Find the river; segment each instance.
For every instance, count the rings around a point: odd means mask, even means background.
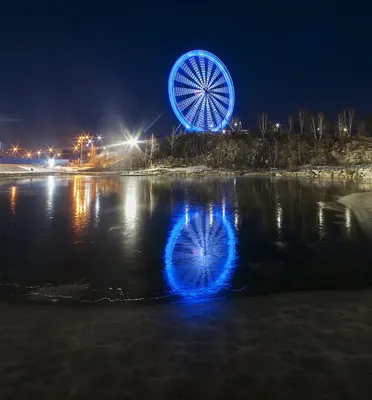
[[[178,178],[166,177],[95,177],[79,176],[63,178],[50,176],[46,178],[0,180],[0,299],[20,301],[61,300],[87,302],[137,302],[199,301],[208,299],[259,295],[276,292],[325,289],[334,290],[367,287],[372,283],[372,253],[370,241],[360,218],[371,218],[372,207],[361,214],[336,200],[355,193],[372,191],[372,184],[244,177],[213,178],[209,177]]]

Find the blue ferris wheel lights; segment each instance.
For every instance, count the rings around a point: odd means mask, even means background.
[[[168,94],[173,111],[180,122],[187,130],[199,132],[208,131],[216,132],[224,129],[228,123],[232,115],[235,102],[235,95],[233,83],[230,75],[224,64],[216,56],[209,52],[202,50],[195,50],[182,55],[175,63],[171,71],[168,81]]]
[[[235,234],[226,214],[222,215],[218,212],[206,213],[199,211],[188,212],[186,209],[176,222],[170,233],[164,254],[165,264],[165,275],[172,293],[177,294],[189,301],[195,301],[209,297],[216,294],[221,290],[228,286],[228,282],[235,264],[236,255],[235,250]]]

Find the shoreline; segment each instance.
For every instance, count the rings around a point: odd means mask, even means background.
[[[173,399],[177,398],[232,399],[277,399],[279,393],[286,399],[337,399],[341,398],[368,399],[372,388],[372,290],[301,292],[189,304],[179,303],[125,307],[113,306],[16,305],[0,304],[1,327],[0,334],[1,362],[0,386],[3,398],[94,398]]]
[[[0,172],[0,179],[19,178],[29,177],[30,178],[53,176],[67,177],[70,176],[110,176],[114,175],[121,176],[214,176],[234,176],[257,177],[279,177],[299,179],[303,178],[347,181],[356,181],[360,180],[367,181],[372,181],[372,166],[353,166],[349,167],[331,166],[307,166],[294,171],[277,169],[232,169],[214,168],[200,165],[194,166],[172,167],[164,166],[160,166],[149,169],[144,169],[128,171],[106,171],[74,170],[76,171],[62,170],[34,171],[18,171]]]

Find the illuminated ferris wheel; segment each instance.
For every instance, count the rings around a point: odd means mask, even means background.
[[[230,75],[224,64],[214,55],[208,51],[200,50],[195,50],[182,55],[175,63],[170,74],[168,84],[168,91],[171,104],[173,110],[181,124],[189,131],[203,132],[208,131],[216,132],[225,128],[232,116],[235,100],[234,86]]]

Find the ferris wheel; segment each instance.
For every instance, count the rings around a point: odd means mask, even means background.
[[[229,220],[218,213],[209,213],[200,211],[189,214],[183,215],[173,227],[166,246],[165,255],[165,268],[167,280],[173,293],[178,294],[189,299],[194,299],[216,294],[222,289],[228,285],[228,281],[235,264],[235,236]]]
[[[182,55],[175,63],[171,71],[168,82],[168,92],[171,105],[174,112],[181,124],[189,131],[194,131],[201,132],[210,131],[215,132],[224,129],[232,116],[235,100],[234,86],[230,75],[224,64],[214,55],[208,51],[200,50],[195,50]]]

